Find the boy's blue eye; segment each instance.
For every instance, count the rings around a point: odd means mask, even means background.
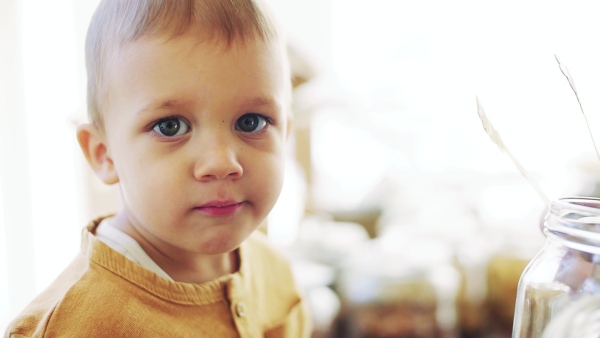
[[[181,118],[172,117],[170,118],[163,119],[156,123],[153,129],[156,132],[164,136],[170,137],[183,135],[188,132],[190,128],[188,124]]]
[[[266,118],[258,114],[254,113],[249,113],[242,116],[236,121],[235,128],[240,131],[250,133],[254,133],[262,130],[266,127],[268,122]]]

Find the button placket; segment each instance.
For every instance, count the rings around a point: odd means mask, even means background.
[[[230,310],[239,334],[241,338],[252,338],[257,337],[256,332],[253,333],[252,325],[249,321],[250,311],[249,303],[244,298],[244,293],[242,287],[242,282],[238,276],[234,276],[228,283],[228,288],[227,297],[230,303]]]

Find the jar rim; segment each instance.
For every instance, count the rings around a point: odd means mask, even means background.
[[[582,197],[575,196],[571,197],[564,197],[553,201],[544,223],[544,233],[547,238],[559,241],[567,246],[577,250],[596,254],[600,254],[600,198],[592,197]]]
[[[562,208],[569,208],[573,210],[579,211],[583,211],[593,213],[598,213],[600,216],[600,198],[595,197],[575,196],[569,196],[565,197],[559,198],[551,202],[551,208],[555,206]]]

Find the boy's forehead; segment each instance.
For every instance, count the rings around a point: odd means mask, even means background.
[[[269,54],[282,60],[285,70],[289,71],[289,64],[285,42],[280,38],[276,38],[264,39],[258,36],[247,38],[236,38],[230,41],[225,37],[221,37],[213,34],[209,34],[198,31],[190,30],[183,34],[142,35],[134,40],[123,42],[112,54],[110,58],[113,59],[108,64],[109,68],[114,68],[120,61],[129,56],[132,51],[139,57],[144,57],[144,54],[153,53],[163,53],[167,50],[172,49],[174,45],[179,45],[180,48],[189,49],[201,49],[205,53],[210,53],[219,56],[235,51],[246,50],[259,50],[264,54]],[[110,73],[110,69],[106,70]]]
[[[271,64],[267,67],[261,67],[265,72],[279,68],[283,71],[282,74],[291,80],[290,75],[289,62],[285,45],[280,39],[274,39],[264,40],[259,38],[245,39],[239,38],[230,42],[226,40],[207,35],[191,32],[186,34],[172,35],[146,35],[123,45],[118,52],[114,54],[107,72],[110,77],[119,77],[121,73],[134,66],[142,64],[150,59],[164,61],[168,65],[175,66],[179,63],[202,67],[206,63],[218,63],[226,57],[237,58],[235,66],[241,73],[248,73],[253,70],[247,66],[264,65],[267,59]]]
[[[283,36],[276,34],[269,36],[262,35],[257,32],[247,32],[244,34],[232,35],[232,32],[221,29],[216,30],[210,26],[200,23],[194,22],[187,25],[185,29],[174,27],[165,26],[161,30],[144,32],[121,40],[115,45],[116,49],[123,49],[140,40],[147,40],[151,39],[167,43],[172,40],[176,40],[183,37],[188,38],[193,38],[197,44],[201,44],[208,48],[226,50],[235,45],[254,44],[260,42],[266,45],[276,45],[281,47],[285,47]]]
[[[261,72],[271,74],[266,76],[271,82],[269,86],[261,88],[270,88],[278,92],[283,88],[283,96],[274,98],[260,93],[261,87],[257,86],[254,90],[257,94],[247,99],[250,105],[265,105],[281,106],[287,110],[291,97],[291,82],[285,49],[280,41],[265,41],[260,39],[235,41],[229,45],[224,41],[205,36],[194,34],[185,34],[174,36],[167,35],[153,36],[143,36],[123,46],[111,64],[108,81],[110,96],[119,96],[119,89],[140,86],[161,86],[161,81],[144,83],[148,76],[158,76],[174,71],[187,70],[183,73],[193,72],[196,68],[211,72],[209,65],[213,63],[218,66],[224,59],[235,60],[229,62],[230,67],[217,78],[213,77],[211,81],[222,82],[228,81],[233,86],[241,76],[259,76]],[[176,105],[180,106],[186,102],[186,95],[172,97],[165,89],[165,97],[156,97],[138,110],[145,110],[149,107],[166,107]],[[197,60],[198,54],[200,50],[201,57]],[[181,84],[180,88],[186,87]]]

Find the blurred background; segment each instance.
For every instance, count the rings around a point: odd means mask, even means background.
[[[286,179],[282,196],[266,223],[269,236],[290,255],[302,289],[311,303],[315,324],[315,337],[510,337],[516,285],[521,272],[545,240],[539,229],[545,210],[544,203],[501,151],[488,139],[477,116],[476,95],[506,144],[550,198],[572,195],[597,196],[600,164],[579,106],[553,55],[558,55],[574,79],[593,134],[600,140],[600,50],[597,45],[599,28],[594,1],[566,0],[551,1],[391,0],[269,0],[271,8],[287,35],[293,71],[295,132],[290,142]],[[75,126],[86,119],[85,107],[84,36],[97,0],[0,0],[0,235],[0,329],[68,264],[79,248],[80,229],[92,218],[117,210],[119,203],[118,187],[103,186],[90,172],[76,143]]]

